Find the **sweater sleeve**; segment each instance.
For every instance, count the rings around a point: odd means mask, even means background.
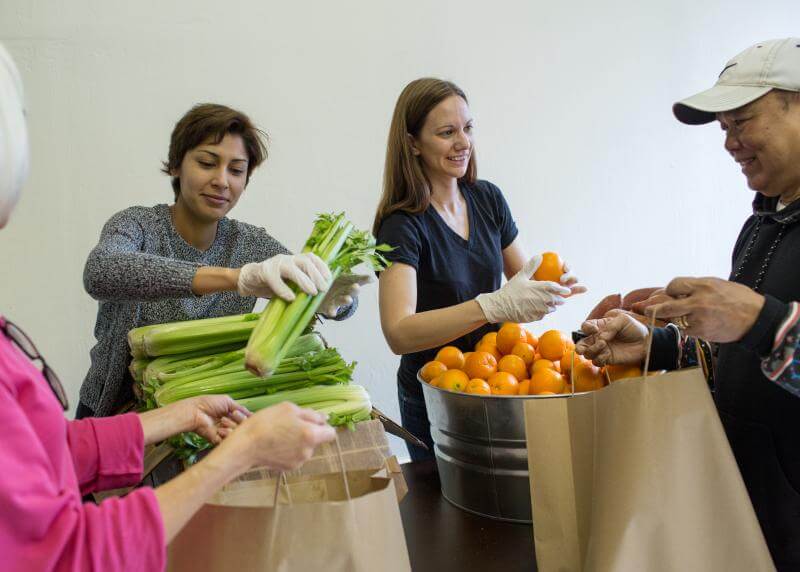
[[[134,485],[141,479],[143,467],[144,438],[140,420],[137,414],[130,413],[124,415],[101,418],[90,418],[68,422],[68,442],[82,494]]]
[[[144,217],[138,214],[142,207],[133,207],[116,214],[104,225],[99,242],[91,252],[84,268],[84,286],[88,294],[99,301],[151,301],[166,298],[184,298],[194,296],[190,287],[199,264],[143,252],[145,241]]]
[[[166,558],[164,525],[153,489],[138,489],[125,497],[110,499],[99,505],[82,504],[77,489],[60,486],[54,477],[52,463],[38,440],[38,435],[7,388],[0,383],[0,400],[4,414],[4,433],[0,443],[0,521],[0,552],[3,561],[2,570],[13,571],[40,570],[44,571],[63,570],[75,572],[84,570],[127,571],[155,571],[164,569]]]

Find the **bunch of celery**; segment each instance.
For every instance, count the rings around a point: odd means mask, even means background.
[[[239,399],[238,402],[253,412],[286,401],[292,402],[299,406],[313,409],[328,414],[328,422],[333,426],[346,426],[353,430],[355,424],[370,419],[372,408],[370,397],[362,386],[354,385],[334,385],[330,386],[318,386],[249,398]],[[170,443],[175,450],[177,456],[190,465],[196,461],[200,453],[213,445],[195,433],[183,433],[170,439]]]
[[[290,303],[276,297],[271,300],[259,320],[248,341],[245,356],[247,369],[263,378],[274,374],[283,357],[295,339],[303,333],[313,318],[324,297],[324,291],[311,297],[294,287],[296,298]],[[330,267],[333,282],[339,275],[349,273],[355,266],[364,263],[373,270],[381,270],[389,264],[381,253],[392,249],[386,245],[376,245],[374,237],[367,231],[357,231],[342,213],[338,215],[328,214],[318,215],[311,234],[302,251],[316,254]]]
[[[189,381],[214,380],[218,389],[224,380],[237,381],[247,372],[244,366],[244,348],[241,342],[230,346],[221,347],[219,353],[209,353],[209,350],[200,350],[183,354],[161,356],[148,362],[138,359],[133,360],[130,367],[133,378],[139,385],[145,405],[149,409],[158,406],[154,393],[167,383],[172,387]],[[324,350],[324,342],[319,334],[311,333],[299,337],[287,353],[286,359]]]
[[[241,399],[237,401],[249,410],[254,411],[271,406],[284,401],[290,401],[301,407],[307,407],[328,415],[328,421],[331,426],[346,425],[351,426],[356,423],[370,419],[372,407],[369,395],[361,385],[345,385],[321,386],[281,392],[276,394]]]
[[[132,329],[128,334],[128,342],[134,359],[195,352],[201,350],[220,352],[222,348],[233,344],[244,345],[258,323],[259,313],[247,314],[151,325]]]
[[[226,394],[236,399],[325,384],[346,384],[350,382],[355,364],[347,364],[341,357],[336,349],[330,348],[284,359],[269,380],[259,377],[246,370],[243,365],[241,350],[227,354],[221,361],[221,365],[215,370],[206,370],[173,379],[160,386],[154,393],[154,402],[160,406],[197,395]]]

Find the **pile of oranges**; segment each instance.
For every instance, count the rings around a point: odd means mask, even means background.
[[[464,353],[456,346],[446,346],[440,349],[434,360],[426,363],[420,371],[420,377],[427,383],[446,390],[482,395],[552,395],[573,393],[573,386],[575,393],[595,390],[623,378],[641,376],[641,370],[635,366],[611,366],[599,368],[574,352],[574,344],[558,330],[549,330],[538,338],[520,324],[504,323],[499,331],[486,334],[476,345],[473,351]],[[571,371],[574,363],[575,372]]]

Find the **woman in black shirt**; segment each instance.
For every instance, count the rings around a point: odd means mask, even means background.
[[[403,357],[397,374],[402,425],[432,447],[430,429],[421,388],[416,378],[417,371],[443,345],[452,344],[464,349],[472,347],[494,324],[505,321],[522,322],[537,321],[563,303],[565,297],[584,290],[571,275],[565,274],[559,284],[529,280],[541,262],[540,256],[527,260],[517,237],[518,231],[505,199],[496,185],[477,179],[472,129],[473,122],[464,92],[453,83],[428,77],[411,82],[402,92],[396,105],[389,136],[384,176],[384,189],[373,227],[379,243],[386,243],[396,248],[387,256],[394,264],[380,275],[380,309],[382,330],[393,352]],[[413,461],[432,456],[416,447],[408,447]],[[510,280],[501,287],[502,274]]]

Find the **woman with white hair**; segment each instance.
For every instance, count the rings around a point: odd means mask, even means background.
[[[218,487],[255,465],[294,470],[310,457],[316,444],[333,439],[334,433],[321,414],[286,403],[251,414],[225,395],[188,399],[148,413],[68,421],[63,416],[68,401],[58,378],[28,336],[20,328],[0,315],[0,404],[5,420],[0,447],[0,546],[4,570],[162,570],[165,566],[167,544]],[[8,53],[0,45],[0,230],[7,224],[28,174],[28,144],[20,77]],[[136,484],[141,478],[144,446],[184,431],[194,431],[218,445],[204,460],[158,489],[138,488],[123,498],[111,498],[98,505],[81,502],[81,494]]]

